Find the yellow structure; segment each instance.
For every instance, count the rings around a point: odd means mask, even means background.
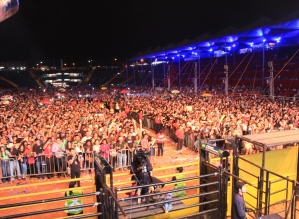
[[[271,171],[268,175],[269,180],[270,198],[270,205],[280,202],[285,199],[291,200],[292,189],[292,185],[288,181],[281,178],[276,175],[279,175],[295,181],[297,180],[297,174],[298,152],[298,146],[279,150],[270,151],[266,152],[265,163],[265,170]],[[257,187],[258,185],[258,178],[260,175],[260,168],[249,164],[245,161],[239,159],[239,165],[240,169],[247,170],[249,173],[240,170],[239,174],[240,178],[244,179],[252,184]],[[256,208],[258,193],[257,189],[251,186],[247,186],[247,193],[244,197],[246,201],[251,206],[249,207]],[[262,153],[258,153],[260,154],[255,154],[242,156],[242,158],[260,166],[262,165]],[[263,202],[265,202],[266,195],[263,195]],[[264,182],[264,191],[266,191],[266,186]],[[266,179],[267,177],[267,173],[264,177]]]

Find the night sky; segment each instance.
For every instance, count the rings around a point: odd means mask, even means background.
[[[150,48],[163,47],[170,43],[177,44],[186,38],[193,39],[204,33],[215,33],[229,26],[240,28],[264,16],[277,20],[289,14],[299,10],[299,0],[182,0],[178,1],[172,0],[141,0],[137,1],[131,0],[121,0],[117,1],[107,0],[20,0],[20,11],[12,17],[0,23],[0,61],[15,61],[63,59],[70,62],[75,62],[93,59],[95,64],[112,64],[115,57],[122,62],[136,55],[140,52],[144,52]]]

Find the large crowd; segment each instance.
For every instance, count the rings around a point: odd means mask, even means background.
[[[181,150],[185,135],[190,135],[201,141],[225,138],[237,135],[256,134],[280,130],[297,129],[299,124],[298,103],[292,99],[277,98],[274,102],[267,97],[254,95],[225,97],[223,93],[206,97],[182,90],[177,94],[173,94],[164,90],[129,89],[124,92],[119,89],[102,90],[88,86],[82,87],[70,88],[63,92],[53,88],[30,90],[10,90],[2,91],[2,95],[9,95],[13,97],[8,104],[0,106],[0,153],[2,182],[29,177],[53,177],[55,173],[58,177],[66,172],[67,168],[74,162],[82,169],[90,171],[93,167],[94,154],[100,153],[108,160],[112,167],[123,170],[129,165],[135,149],[140,146],[145,150],[150,150],[151,142],[150,137],[142,127],[149,127],[149,120],[155,121],[153,128],[158,133],[162,128],[168,136],[170,130],[174,133],[172,137],[180,143],[176,150]],[[244,143],[245,154],[257,152],[252,145]],[[82,159],[73,160],[76,155]],[[192,142],[191,148],[196,149]]]

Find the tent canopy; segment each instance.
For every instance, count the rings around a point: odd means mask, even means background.
[[[299,141],[299,130],[284,130],[286,131],[281,131],[266,133],[261,134],[247,135],[241,137],[239,138],[254,144],[261,144],[265,145],[269,147],[274,146],[284,145],[292,143],[298,143]]]
[[[211,57],[211,55],[217,55],[216,52],[220,50],[226,53],[231,53],[235,51],[250,49],[253,47],[261,47],[264,45],[267,47],[273,47],[283,45],[298,45],[299,41],[299,11],[298,11],[277,21],[274,21],[266,17],[261,18],[239,29],[232,27],[228,27],[221,31],[212,35],[205,33],[195,39],[191,40],[186,39],[176,44],[169,44],[161,48],[160,47],[146,51],[146,52],[137,54],[132,60],[137,60],[149,58],[149,59],[164,60],[171,59],[176,62],[180,59],[190,60],[191,59],[197,59],[200,57]]]

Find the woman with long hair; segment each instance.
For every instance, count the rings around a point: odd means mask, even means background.
[[[107,139],[103,139],[100,145],[100,149],[102,157],[106,159],[108,161],[109,161],[109,157],[110,147],[107,141]]]
[[[25,148],[25,153],[24,153],[27,158],[27,161],[29,173],[31,175],[35,174],[37,172],[35,168],[35,159],[33,151],[33,147],[32,145],[28,143]]]
[[[85,144],[84,145],[84,164],[83,166],[91,172],[91,168],[93,168],[93,149],[91,140],[87,140]]]
[[[100,140],[99,139],[95,139],[93,146],[93,151],[95,155],[99,155],[97,154],[100,153]]]
[[[46,165],[47,171],[47,178],[49,179],[54,176],[54,163],[52,151],[52,147],[53,143],[48,140],[45,144],[43,148],[44,152]]]
[[[25,143],[27,146],[27,142],[22,142],[22,143],[19,147],[17,153],[17,158],[20,166],[22,177],[22,179],[26,179],[25,178],[27,174],[27,157],[25,155]]]

